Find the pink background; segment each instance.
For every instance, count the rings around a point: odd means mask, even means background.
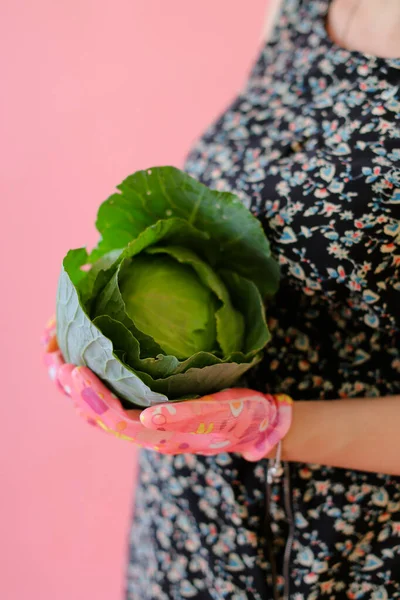
[[[92,429],[77,417],[67,399],[55,392],[40,362],[39,340],[44,324],[54,310],[56,285],[62,257],[69,248],[95,244],[94,220],[98,206],[124,177],[139,169],[168,163],[179,167],[192,142],[240,90],[259,47],[265,11],[265,0],[204,0],[195,3],[182,0],[116,0],[112,2],[89,0],[3,0],[0,7],[1,115],[1,271],[0,318],[3,395],[1,406],[1,571],[0,596],[8,600],[36,599],[45,600],[117,600],[123,598],[128,533],[134,486],[135,455],[132,445]]]

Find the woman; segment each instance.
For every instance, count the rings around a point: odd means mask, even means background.
[[[288,460],[285,479],[272,487],[269,529],[264,526],[266,461],[250,463],[232,453],[208,457],[185,455],[172,457],[142,450],[130,549],[127,598],[134,600],[205,599],[340,598],[400,599],[400,286],[398,274],[400,247],[399,197],[400,179],[400,44],[400,3],[396,0],[381,2],[365,0],[285,0],[269,4],[266,32],[269,38],[263,45],[243,91],[195,144],[183,168],[211,188],[236,192],[261,220],[283,271],[281,289],[268,313],[273,338],[256,376],[248,380],[249,387],[288,394],[295,399],[292,426],[283,442],[283,457]]]
[[[262,364],[248,379],[249,388],[288,395],[294,399],[292,425],[283,439],[284,476],[271,485],[266,482],[268,459],[249,463],[241,454],[221,452],[211,457],[186,453],[173,456],[142,449],[131,536],[127,589],[128,600],[240,600],[341,598],[400,599],[400,285],[398,269],[400,262],[400,97],[400,3],[396,0],[285,0],[270,2],[263,46],[241,94],[209,128],[189,153],[183,169],[210,187],[235,192],[262,222],[282,272],[281,289],[267,311],[272,337]]]

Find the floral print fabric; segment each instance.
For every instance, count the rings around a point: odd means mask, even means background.
[[[285,0],[271,41],[262,47],[242,91],[193,146],[184,165],[187,172],[214,189],[235,192],[262,222],[282,270],[281,290],[266,309],[273,338],[262,362],[245,383],[264,392],[288,394],[298,401],[400,394],[400,60],[378,58],[342,49],[329,39],[324,26],[330,0]],[[400,477],[295,463],[286,466],[291,485],[274,484],[269,504],[270,524],[266,523],[266,459],[252,465],[234,453],[210,457],[184,455],[173,457],[142,450],[134,516],[130,537],[130,557],[127,575],[127,600],[236,600],[290,597],[294,600],[325,598],[382,600],[400,598]],[[291,516],[294,522],[292,543],[287,544]]]

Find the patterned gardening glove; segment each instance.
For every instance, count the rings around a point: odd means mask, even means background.
[[[120,401],[100,380],[90,369],[65,363],[57,344],[55,322],[53,318],[47,325],[42,339],[45,349],[44,360],[51,378],[62,392],[71,398],[77,411],[88,423],[117,437],[164,454],[192,453],[202,455],[213,455],[222,452],[237,452],[250,461],[256,461],[266,456],[286,434],[291,424],[292,400],[288,395],[270,395],[244,388],[232,388],[193,400],[163,403],[143,409],[124,409]]]

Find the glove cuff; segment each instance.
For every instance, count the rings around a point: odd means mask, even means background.
[[[273,447],[286,436],[292,424],[293,400],[289,395],[283,394],[273,394],[275,395],[265,394],[268,401],[273,403],[275,408],[275,417],[271,421],[266,432],[266,438],[270,446]]]

